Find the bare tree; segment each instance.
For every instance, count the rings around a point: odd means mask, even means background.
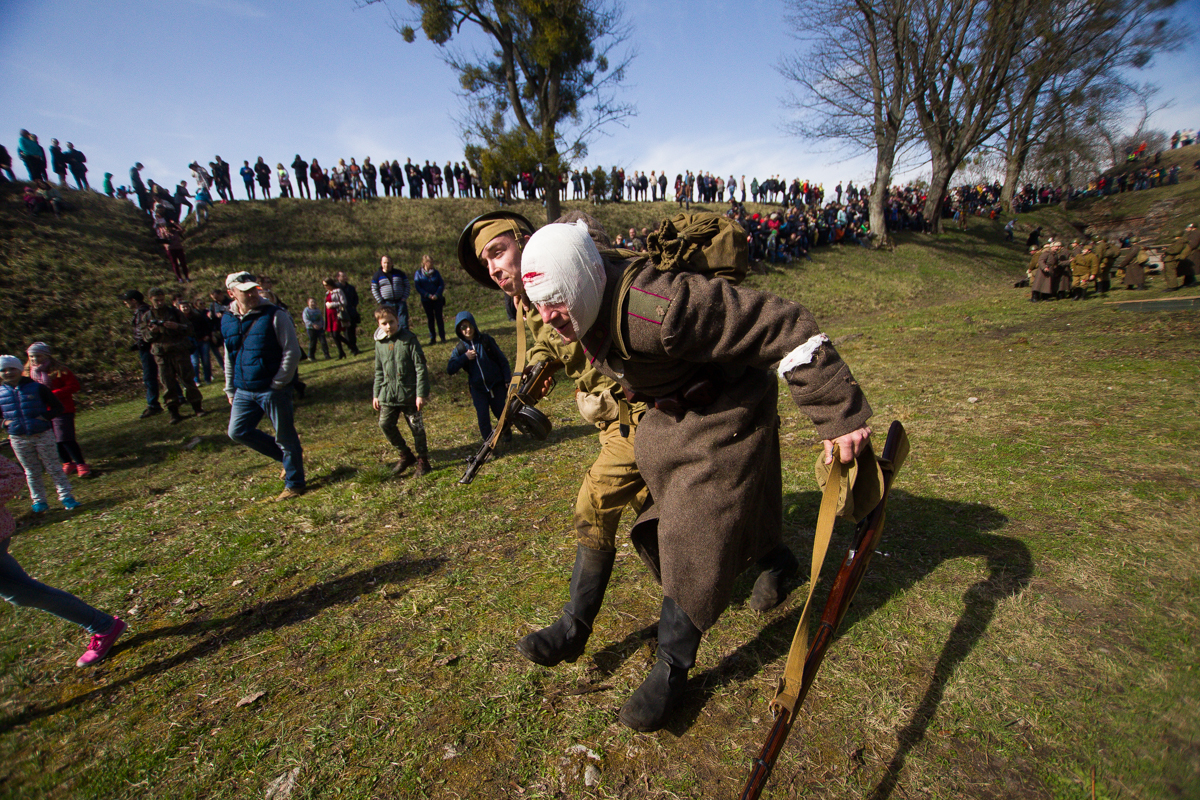
[[[1035,35],[1029,20],[1034,0],[916,0],[910,37],[902,46],[911,66],[914,82],[914,109],[930,154],[932,176],[924,211],[925,220],[931,231],[940,233],[943,200],[952,177],[964,158],[996,133],[1003,124],[996,111],[1012,70],[1015,56]]]
[[[799,93],[786,100],[805,115],[789,126],[793,134],[833,140],[848,150],[874,151],[876,160],[875,177],[869,203],[869,215],[876,248],[888,244],[884,207],[898,150],[912,132],[905,129],[905,116],[911,101],[909,66],[896,45],[908,36],[909,0],[839,0],[830,3],[819,0],[788,0],[788,21],[806,47],[802,52],[784,59],[778,69],[783,76],[797,85]]]
[[[609,0],[407,0],[420,14],[419,21],[406,22],[392,12],[393,25],[409,43],[415,40],[414,23],[430,41],[444,48],[446,63],[457,72],[470,109],[462,123],[465,140],[482,143],[483,181],[495,164],[506,164],[515,171],[541,171],[546,178],[545,195],[548,221],[560,217],[559,178],[573,161],[584,157],[590,138],[606,124],[622,121],[635,113],[634,107],[615,99],[633,52],[624,48],[630,34],[621,5]],[[495,48],[491,53],[464,53],[449,49],[448,44],[466,25],[474,26],[488,36]],[[360,5],[387,4],[387,0],[357,0]]]
[[[1017,53],[1011,77],[1003,89],[1000,110],[1006,122],[1003,136],[1007,170],[1001,197],[1003,207],[1008,209],[1030,149],[1042,142],[1045,135],[1065,132],[1060,115],[1088,106],[1093,117],[1103,112],[1092,105],[1097,96],[1109,94],[1103,86],[1098,94],[1091,89],[1099,83],[1112,82],[1122,70],[1145,67],[1157,52],[1178,48],[1186,32],[1181,26],[1168,24],[1168,15],[1176,0],[1092,0],[1086,3],[1061,3],[1045,0],[1033,15],[1034,39]],[[1060,151],[1066,140],[1054,149]]]

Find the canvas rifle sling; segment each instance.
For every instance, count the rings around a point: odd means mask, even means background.
[[[813,547],[808,595],[790,648],[785,668],[775,695],[769,704],[775,717],[786,710],[789,719],[794,718],[796,705],[802,683],[805,663],[809,647],[809,621],[814,590],[831,540],[837,512],[841,484],[845,477],[847,465],[841,463],[839,448],[835,448],[835,454],[826,483],[819,512]]]
[[[525,312],[521,301],[515,298],[514,303],[516,314],[517,342],[518,347],[516,368],[511,378],[508,390],[504,409],[493,432],[490,443],[493,448],[498,445],[501,434],[504,429],[509,412],[512,405],[511,400],[516,394],[522,380],[526,357],[526,337]]]

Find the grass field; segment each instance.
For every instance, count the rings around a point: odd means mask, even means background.
[[[517,440],[466,489],[455,484],[478,435],[464,381],[444,374],[449,344],[426,348],[436,378],[427,420],[434,473],[396,481],[370,405],[370,358],[302,365],[311,395],[296,408],[312,491],[286,506],[261,502],[279,492],[277,467],[225,438],[223,413],[169,427],[162,417],[140,422],[136,388],[80,414],[80,441],[102,475],[76,487],[85,507],[32,524],[23,499],[10,504],[22,525],[11,551],[31,573],[131,622],[110,658],[88,671],[73,668],[87,636],[42,612],[0,609],[0,785],[8,798],[464,797],[712,798],[737,796],[771,723],[767,709],[808,587],[797,585],[784,605],[761,617],[746,606],[753,575],[743,576],[732,606],[704,639],[683,705],[666,730],[645,736],[620,726],[615,712],[652,665],[659,590],[626,544],[585,657],[550,670],[529,664],[512,647],[518,637],[555,619],[564,600],[574,546],[570,515],[581,475],[598,448],[563,385],[543,405],[556,426],[547,443]],[[1200,318],[1193,312],[1130,313],[1102,300],[1033,304],[1012,282],[1023,275],[1025,256],[1002,240],[1001,223],[975,219],[968,230],[933,238],[901,236],[894,251],[820,250],[811,262],[776,266],[749,281],[810,306],[872,400],[876,430],[902,419],[914,444],[891,504],[883,542],[769,783],[766,796],[818,798],[1186,798],[1200,796],[1200,497],[1196,462]],[[429,251],[449,282],[447,315],[468,307],[510,354],[516,343],[496,294],[468,284],[452,264],[453,242],[465,221],[491,206],[473,201],[381,201],[357,207],[279,201],[223,207],[187,241],[198,291],[237,268],[273,274],[293,309],[330,273],[345,268],[361,291],[384,250],[409,271]],[[110,298],[130,280],[145,288],[166,269],[127,211],[91,198],[74,219],[26,221],[3,195],[6,297],[38,266],[66,282],[95,279],[79,299],[102,333],[80,316],[76,340],[50,315],[42,339],[77,350],[112,387],[135,372],[133,355],[101,344],[125,338],[123,309]],[[812,476],[814,438],[809,423],[782,405],[786,540],[807,562],[819,499]],[[1153,190],[1022,218],[1069,236],[1071,220],[1131,216],[1122,203],[1153,204]],[[598,212],[609,231],[651,224],[673,204],[604,206]],[[1200,180],[1169,188],[1174,229],[1200,211]],[[5,322],[3,344],[13,350],[30,334]],[[208,408],[225,409],[215,384],[204,391]],[[30,289],[21,326],[40,306]],[[538,222],[539,206],[518,207]]]

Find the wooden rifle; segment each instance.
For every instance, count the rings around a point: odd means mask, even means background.
[[[758,757],[754,760],[751,773],[741,795],[741,800],[755,800],[759,797],[788,737],[797,712],[802,705],[825,655],[853,599],[881,537],[885,516],[885,507],[895,476],[907,455],[909,448],[906,432],[900,422],[894,421],[890,427],[879,462],[884,478],[882,497],[874,509],[858,523],[853,543],[844,558],[835,579],[821,617],[820,624],[804,659],[802,678],[798,687],[787,684],[786,678],[782,680],[780,689],[772,703],[775,721]],[[826,493],[832,488],[835,502],[838,489],[833,477],[842,470],[835,455],[836,473],[832,471]],[[802,614],[800,625],[807,626],[808,614]],[[818,564],[811,578],[815,582],[819,572]],[[803,638],[799,630],[796,638]]]

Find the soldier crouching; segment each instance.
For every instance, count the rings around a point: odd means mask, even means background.
[[[797,405],[815,424],[825,444],[826,459],[853,460],[870,436],[871,406],[809,311],[790,301],[698,273],[660,269],[643,256],[603,259],[582,224],[549,224],[531,237],[522,255],[522,287],[543,318],[567,342],[580,342],[592,366],[649,407],[639,426],[634,456],[651,495],[631,533],[634,544],[663,586],[656,665],[619,712],[622,723],[645,732],[661,728],[683,692],[704,631],[713,625],[730,601],[734,580],[745,568],[782,547],[782,489],[776,373],[785,380]]]

